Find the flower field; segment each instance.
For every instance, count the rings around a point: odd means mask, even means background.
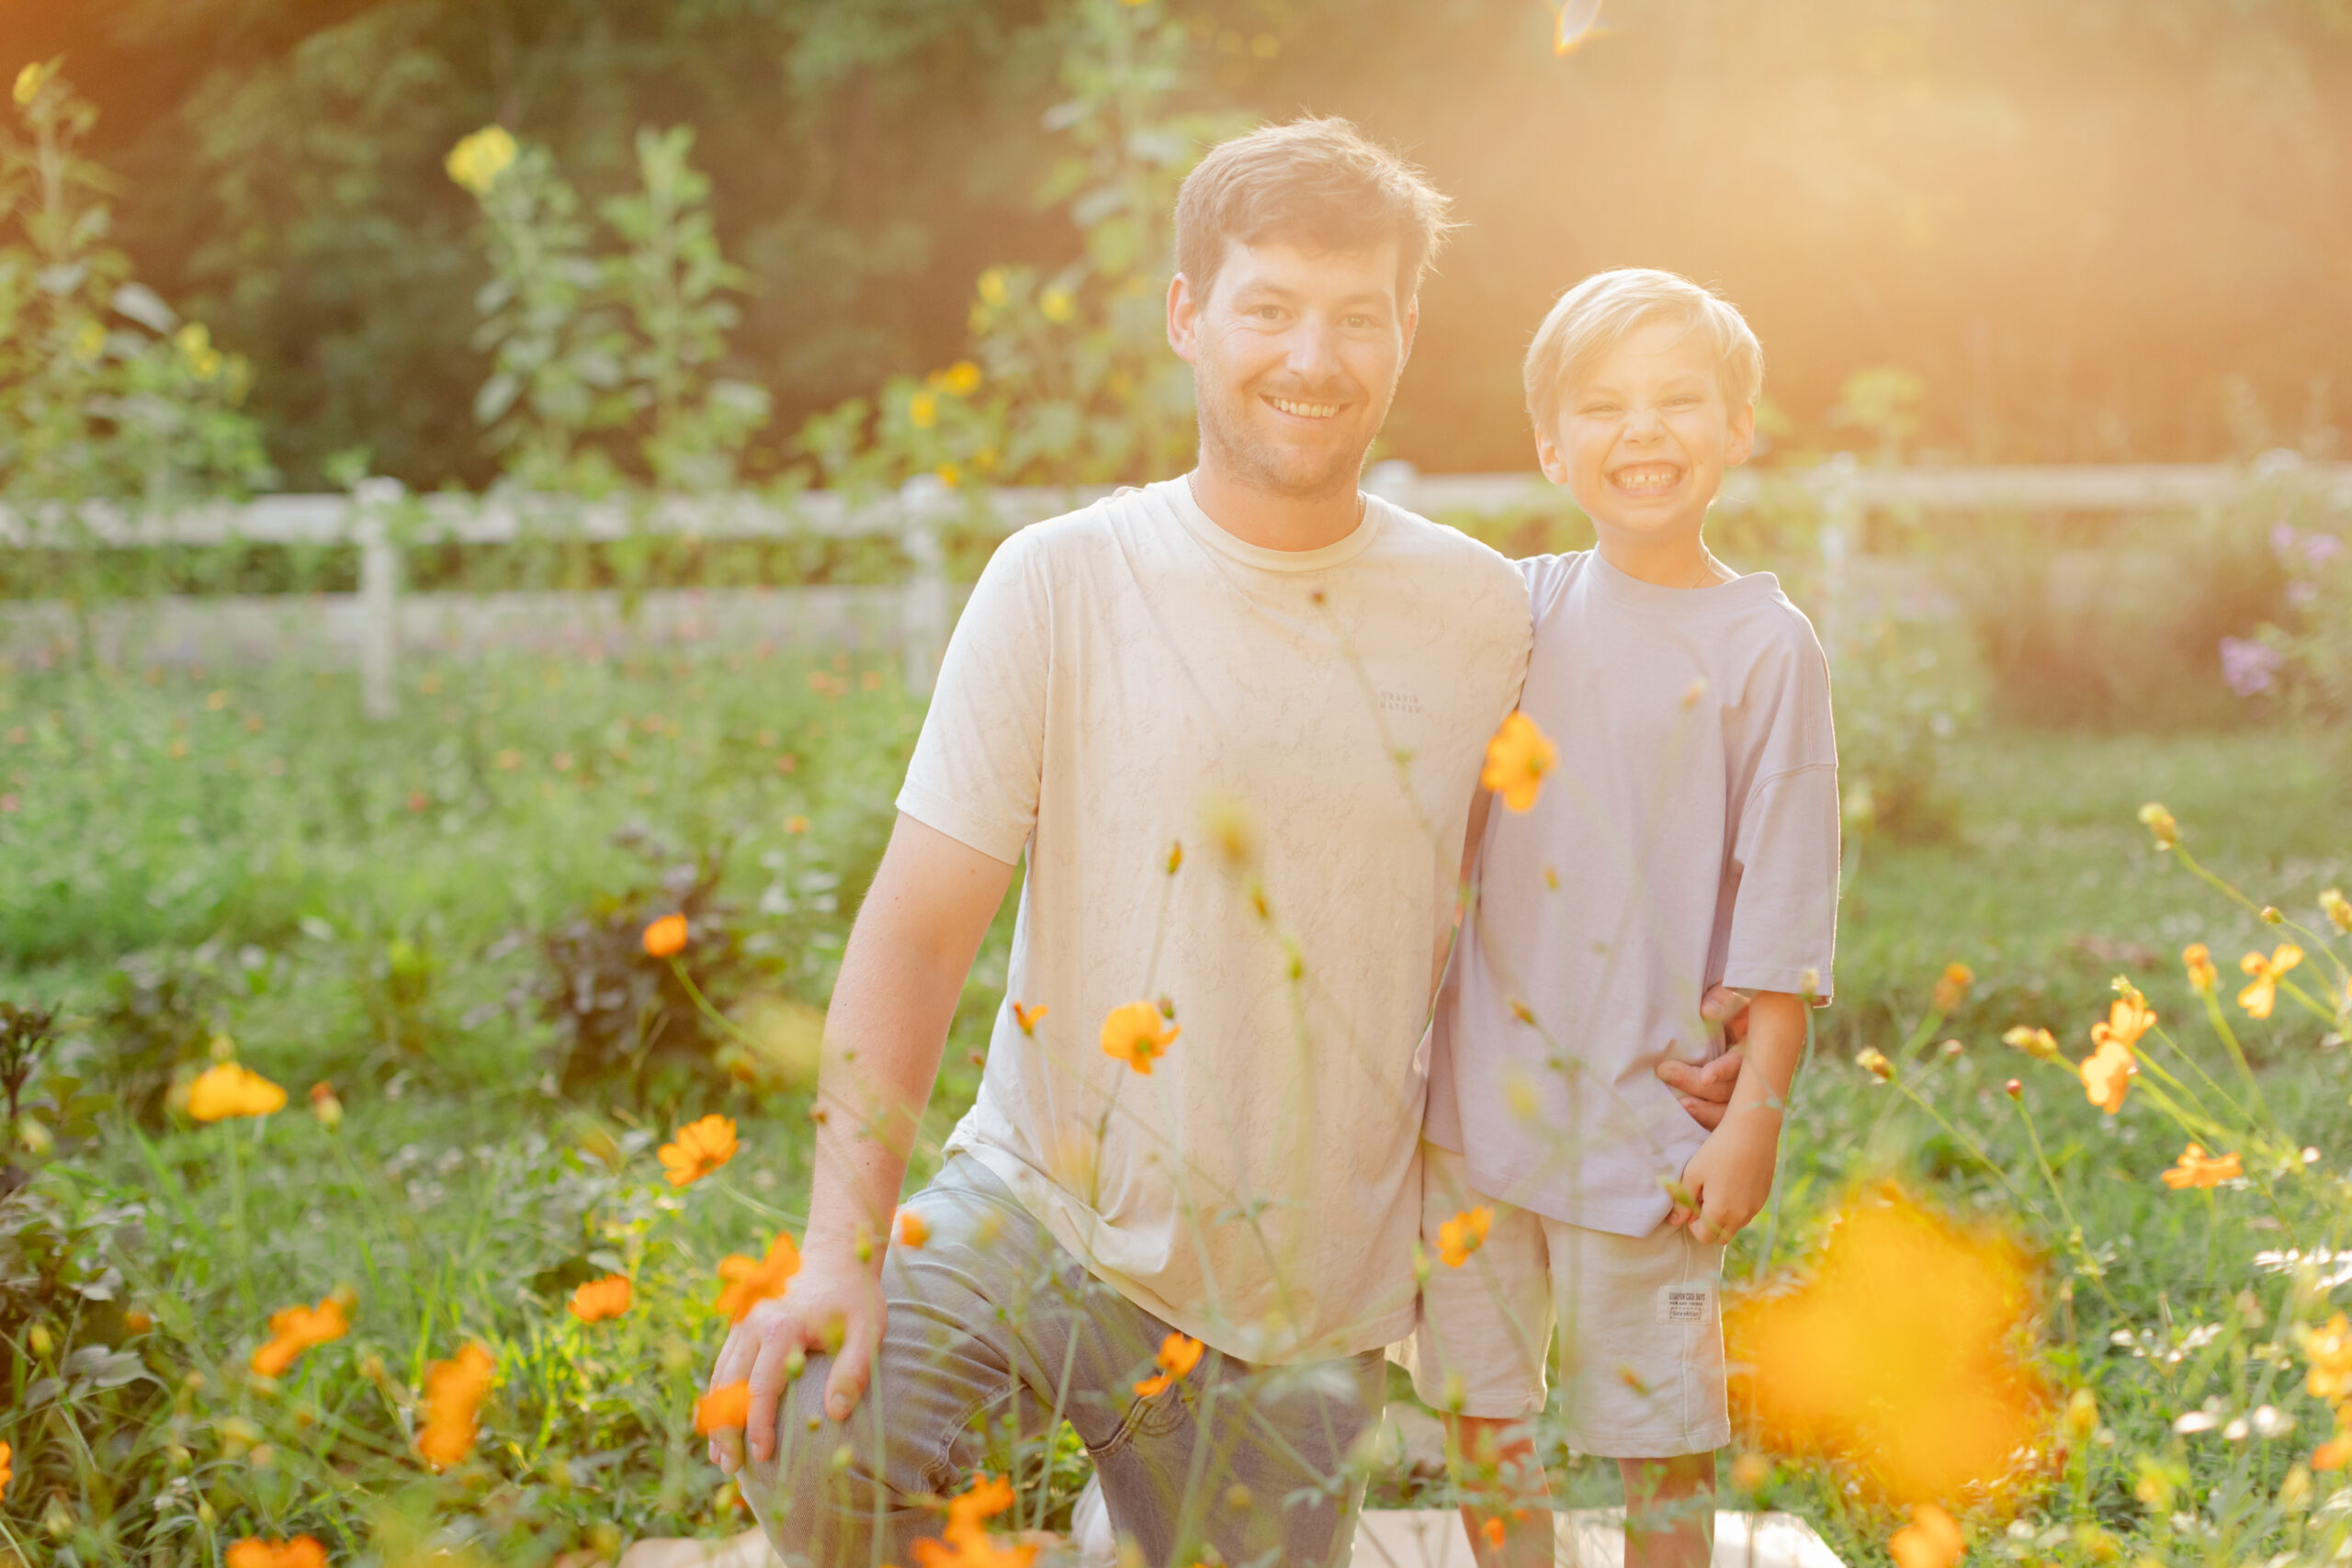
[[[346,679],[296,673],[18,671],[0,690],[0,1063],[14,1126],[0,1225],[0,1551],[29,1563],[541,1563],[653,1535],[730,1533],[750,1521],[696,1437],[703,1381],[730,1317],[790,1283],[804,1200],[815,1020],[882,840],[921,707],[881,669],[747,653],[412,671],[398,721],[363,726]],[[2352,1335],[2331,1300],[2347,1280],[2346,927],[2352,858],[2343,786],[2292,734],[2090,738],[1996,730],[1961,735],[1942,764],[1959,828],[1941,840],[1850,840],[1838,991],[1799,1084],[1776,1201],[1734,1250],[1758,1371],[1726,1491],[1808,1516],[1849,1562],[2269,1562],[2339,1561],[2352,1521],[2337,1412],[2352,1402]],[[930,1146],[969,1099],[1001,985],[1008,909],[968,985],[932,1112]],[[1083,1461],[1063,1443],[1005,1457],[1017,1485],[987,1499],[991,1528],[1063,1523]],[[1827,1334],[1856,1365],[1915,1371],[1792,1404],[1789,1371]],[[1388,1450],[1366,1457],[1377,1497],[1433,1499],[1442,1483]],[[1553,1453],[1563,1496],[1601,1500],[1601,1468]],[[957,1516],[984,1546],[979,1502]]]

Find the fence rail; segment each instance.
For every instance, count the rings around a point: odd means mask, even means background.
[[[1006,533],[1091,502],[1107,488],[1005,488],[965,494],[926,475],[892,494],[861,500],[814,491],[780,500],[741,494],[601,502],[550,498],[409,496],[392,480],[364,480],[351,495],[296,495],[200,505],[160,516],[92,505],[65,517],[0,513],[0,547],[269,545],[349,546],[359,555],[356,593],[305,595],[293,609],[254,599],[148,602],[111,608],[88,626],[65,606],[36,603],[0,608],[0,649],[90,637],[112,658],[136,640],[193,637],[203,621],[232,645],[265,649],[288,633],[350,654],[359,669],[364,711],[379,718],[396,711],[398,660],[403,646],[471,649],[519,639],[604,640],[628,626],[684,637],[713,631],[898,643],[911,688],[929,689],[956,607],[940,533],[944,525],[990,518]],[[2225,506],[2265,486],[2288,485],[2352,509],[2352,464],[2314,465],[2280,452],[2245,465],[1870,468],[1844,457],[1799,472],[1740,470],[1729,475],[1720,504],[1731,511],[1788,506],[1817,516],[1825,617],[1834,617],[1845,593],[1851,541],[1871,512],[2196,513]],[[606,542],[650,534],[684,539],[892,536],[911,566],[897,587],[659,591],[625,603],[617,593],[402,593],[401,560],[406,547],[548,539]],[[1386,461],[1367,471],[1366,489],[1429,516],[1557,511],[1559,493],[1537,474],[1421,475],[1409,464]]]

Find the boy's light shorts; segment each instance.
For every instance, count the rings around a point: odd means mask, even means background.
[[[1567,1441],[1577,1451],[1611,1458],[1664,1458],[1713,1451],[1730,1441],[1720,1308],[1721,1247],[1701,1244],[1686,1227],[1661,1227],[1646,1236],[1630,1237],[1555,1221],[1481,1195],[1471,1187],[1464,1156],[1425,1143],[1421,1243],[1430,1260],[1409,1361],[1418,1395],[1431,1408],[1502,1420],[1532,1416],[1545,1406],[1547,1350],[1557,1321]],[[1457,1213],[1481,1205],[1494,1212],[1485,1242],[1457,1268],[1438,1259],[1440,1227]]]

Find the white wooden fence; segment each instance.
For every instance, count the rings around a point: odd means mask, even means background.
[[[96,637],[102,657],[224,641],[265,656],[307,639],[356,662],[366,713],[381,717],[395,712],[402,649],[457,651],[532,640],[580,646],[628,632],[688,638],[719,632],[765,640],[871,641],[901,649],[910,686],[928,690],[955,612],[940,536],[947,522],[990,519],[1005,532],[1088,504],[1102,490],[1007,488],[963,495],[925,476],[891,496],[858,505],[833,492],[804,492],[786,502],[742,495],[615,502],[405,495],[392,480],[365,480],[352,495],[276,496],[153,516],[85,508],[72,523],[76,536],[116,546],[264,544],[357,547],[359,570],[356,594],[128,601],[104,607],[85,625],[62,604],[0,602],[0,656]],[[2352,509],[2352,464],[2312,465],[2280,452],[2250,465],[1870,468],[1844,457],[1801,472],[1736,470],[1720,503],[1728,510],[1784,506],[1817,516],[1824,619],[1838,615],[1859,525],[1870,513],[2154,513],[2205,511],[2231,504],[2259,486],[2291,486]],[[901,583],[878,587],[653,591],[626,604],[613,592],[402,593],[401,555],[410,546],[555,538],[609,541],[647,533],[673,538],[718,540],[887,535],[896,539],[911,566]],[[1420,475],[1408,464],[1387,461],[1368,471],[1365,488],[1429,516],[1558,511],[1560,493],[1536,474]],[[0,513],[0,547],[60,542],[60,523]]]

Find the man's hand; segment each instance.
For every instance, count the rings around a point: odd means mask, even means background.
[[[825,1414],[835,1422],[846,1419],[865,1392],[886,1319],[886,1305],[875,1269],[854,1256],[807,1256],[785,1296],[757,1303],[731,1329],[714,1367],[707,1387],[714,1389],[748,1378],[750,1395],[744,1435],[727,1430],[711,1435],[709,1460],[730,1476],[742,1463],[746,1445],[752,1461],[764,1464],[775,1456],[777,1408],[781,1393],[810,1354],[832,1354],[824,1399]]]
[[[1711,989],[1702,1002],[1701,1014],[1707,1023],[1724,1025],[1731,1050],[1701,1066],[1669,1057],[1660,1062],[1656,1070],[1659,1078],[1677,1093],[1683,1109],[1708,1130],[1719,1127],[1746,1061],[1740,1047],[1748,1031],[1750,997],[1719,985]]]

